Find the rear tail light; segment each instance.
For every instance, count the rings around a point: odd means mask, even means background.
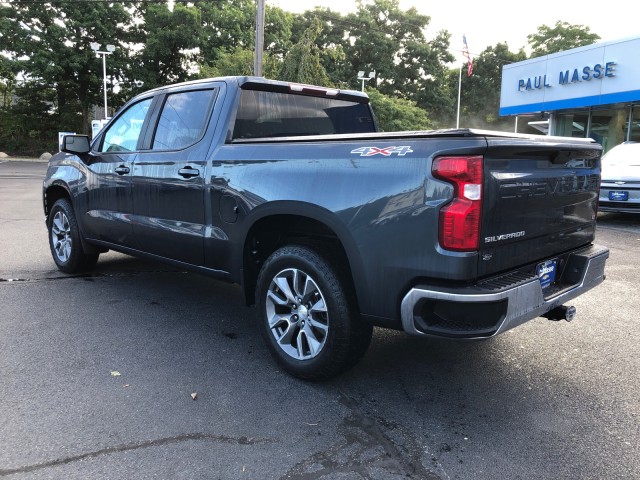
[[[434,177],[451,183],[454,188],[454,200],[440,210],[439,225],[439,242],[443,248],[456,251],[473,251],[479,248],[483,174],[483,156],[452,156],[450,157],[439,157],[434,160],[432,170]]]

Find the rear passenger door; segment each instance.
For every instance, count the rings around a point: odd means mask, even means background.
[[[149,129],[146,140],[147,148],[139,153],[134,162],[132,178],[134,221],[133,228],[138,248],[145,252],[195,265],[204,265],[205,212],[204,195],[206,158],[210,141],[205,135],[210,122],[211,112],[219,89],[210,86],[197,89],[170,91],[159,99],[154,128]]]

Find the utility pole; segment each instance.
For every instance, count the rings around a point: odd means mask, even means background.
[[[259,77],[263,76],[263,60],[264,38],[264,28],[265,6],[265,0],[256,0],[257,2],[256,30],[255,35],[254,73],[254,75]]]

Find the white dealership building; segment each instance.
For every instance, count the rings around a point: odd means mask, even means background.
[[[601,143],[605,151],[625,141],[640,141],[640,37],[599,43],[503,66],[500,111],[500,116],[524,116],[531,126],[552,135],[592,138]]]

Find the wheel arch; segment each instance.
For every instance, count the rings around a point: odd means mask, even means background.
[[[330,250],[335,254],[338,265],[351,283],[347,288],[353,288],[358,303],[362,292],[366,291],[364,267],[356,242],[349,230],[333,212],[316,205],[299,202],[282,201],[263,205],[253,211],[247,224],[241,256],[242,272],[242,282],[247,303],[253,305],[257,278],[262,264],[275,250],[287,244],[299,244],[318,248],[322,250]]]
[[[49,214],[53,206],[59,199],[64,198],[68,200],[73,210],[75,208],[73,197],[67,184],[63,182],[55,182],[50,185],[45,187],[43,194],[43,205],[45,217],[45,221],[48,221]],[[89,254],[106,252],[107,250],[89,243],[85,238],[82,226],[80,224],[78,219],[76,219],[80,233],[80,241],[85,252]]]
[[[46,187],[43,193],[43,206],[45,217],[47,219],[52,208],[56,201],[62,198],[67,198],[73,206],[72,198],[71,194],[67,185],[61,182],[56,182]]]

